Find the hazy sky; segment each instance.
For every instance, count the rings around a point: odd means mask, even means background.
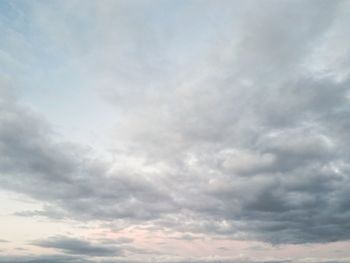
[[[104,0],[0,0],[0,262],[53,263],[294,263],[345,263],[350,261],[350,1],[322,0],[263,0],[259,1],[173,0],[132,1]]]

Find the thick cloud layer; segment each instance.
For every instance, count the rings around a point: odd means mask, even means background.
[[[145,21],[113,20],[117,7],[106,13],[103,22],[97,19],[96,24],[101,26],[101,49],[91,44],[91,52],[83,55],[73,53],[82,43],[75,43],[74,26],[58,18],[54,22],[65,28],[70,45],[68,50],[85,61],[81,67],[103,78],[93,84],[107,84],[100,89],[111,96],[107,99],[121,113],[111,145],[113,149],[113,161],[101,161],[82,146],[62,141],[47,120],[20,104],[6,87],[0,89],[0,180],[1,188],[23,193],[46,204],[44,211],[26,211],[17,213],[23,216],[44,216],[82,220],[120,221],[125,225],[142,224],[150,228],[217,235],[232,239],[265,241],[275,244],[320,243],[350,239],[350,176],[350,156],[348,132],[350,128],[349,52],[350,48],[347,27],[350,23],[346,10],[350,5],[344,1],[250,1],[242,6],[241,12],[234,11],[237,2],[222,2],[222,9],[232,10],[224,24],[225,33],[209,35],[210,43],[201,47],[199,56],[175,63],[175,58],[163,61],[171,52],[164,32],[169,28],[160,29],[144,17]],[[53,239],[36,243],[41,246],[55,248],[70,254],[119,255],[114,250],[73,239]],[[135,34],[127,35],[118,42],[122,51],[133,51],[144,55],[130,55],[124,66],[124,53],[114,48],[119,33],[132,27],[136,27]],[[109,35],[103,28],[111,21],[120,26]],[[143,52],[138,45],[137,36],[146,42],[149,52]],[[96,31],[92,30],[85,37],[95,37]],[[109,69],[99,71],[100,63]],[[65,45],[57,40],[57,45],[64,49]],[[141,34],[142,29],[154,39]],[[138,12],[129,10],[132,18]]]

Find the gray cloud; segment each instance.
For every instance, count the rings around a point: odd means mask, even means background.
[[[3,175],[0,179],[2,183],[2,187],[25,193],[45,202],[51,202],[76,217],[82,216],[94,219],[102,218],[107,219],[121,218],[150,219],[170,209],[173,205],[171,200],[162,189],[152,182],[127,171],[120,171],[116,174],[108,171],[108,166],[88,158],[87,152],[76,146],[55,141],[52,133],[45,120],[40,119],[36,114],[27,109],[7,101],[1,105],[0,151],[2,156],[0,160],[0,170]],[[55,218],[66,215],[57,209],[47,206],[44,211],[23,212],[19,215],[44,215]],[[147,203],[152,203],[148,209],[143,205]]]
[[[347,35],[348,17],[343,12],[349,4],[341,1],[248,1],[237,14],[233,11],[238,3],[230,1],[217,8],[221,11],[228,10],[217,26],[220,34],[209,33],[210,44],[202,48],[197,41],[194,46],[201,50],[199,56],[190,59],[180,52],[181,62],[172,61],[165,32],[170,31],[172,22],[168,21],[161,29],[147,19],[141,8],[142,21],[137,20],[136,12],[125,7],[132,15],[113,20],[119,8],[99,9],[100,17],[106,17],[95,24],[101,27],[102,48],[85,56],[87,72],[94,72],[108,82],[102,91],[109,94],[109,100],[123,115],[117,125],[113,142],[115,162],[119,164],[134,158],[141,161],[143,170],[126,164],[115,169],[115,163],[104,162],[91,157],[88,151],[77,146],[60,141],[46,120],[22,106],[4,89],[0,105],[0,187],[27,194],[58,209],[54,212],[47,207],[43,211],[21,212],[20,215],[39,215],[105,221],[124,220],[125,224],[142,223],[150,227],[223,236],[235,239],[252,239],[275,243],[320,243],[350,239],[349,187],[350,156],[348,132],[350,127],[349,116],[349,69],[350,43]],[[53,19],[55,27],[47,29],[49,39],[59,37],[58,46],[81,50],[82,43],[76,42],[74,31],[58,16]],[[90,246],[85,244],[51,241],[45,244],[69,251],[70,245]],[[112,22],[120,25],[113,34],[103,31]],[[206,3],[204,8],[209,16],[218,17],[217,11],[209,12],[212,4]],[[190,24],[182,28],[197,29],[195,36],[201,35],[200,29]],[[66,39],[50,30],[62,28]],[[189,8],[188,15],[178,14],[188,19],[194,11]],[[135,43],[141,43],[140,39],[145,41],[145,50]],[[113,48],[116,42],[121,43],[121,49]],[[52,11],[48,5],[48,10],[38,9],[39,13]],[[121,32],[126,33],[121,40],[117,41]],[[195,16],[199,22],[208,18]],[[123,54],[135,54],[125,58]]]
[[[325,6],[316,6],[314,2],[300,2],[273,4],[269,2],[262,4],[263,12],[247,10],[254,20],[244,20],[241,35],[235,36],[238,40],[208,59],[200,69],[189,69],[190,78],[180,81],[170,89],[158,90],[158,97],[144,101],[127,117],[118,134],[143,147],[139,150],[153,163],[165,163],[171,166],[174,176],[168,179],[173,186],[173,194],[184,209],[182,213],[161,218],[158,223],[170,228],[227,235],[241,239],[257,239],[275,243],[327,242],[348,239],[347,231],[349,215],[341,204],[347,203],[347,194],[349,183],[346,129],[349,104],[348,78],[339,81],[333,77],[323,77],[310,70],[314,66],[306,60],[325,42],[329,41],[326,37],[344,17],[338,16],[343,3],[324,2]]]
[[[79,257],[62,255],[51,255],[31,256],[32,255],[26,256],[16,256],[10,255],[12,256],[7,256],[1,255],[0,258],[0,262],[7,263],[92,263],[92,261],[83,259]]]
[[[294,261],[289,259],[264,259],[248,258],[250,257],[244,258],[238,258],[216,257],[203,257],[201,258],[178,258],[156,259],[151,262],[168,263],[183,263],[187,262],[206,263],[291,263],[314,262],[337,263],[347,262],[348,259],[339,259],[334,261],[327,259],[322,260],[310,258],[304,261],[303,260],[299,261],[298,260]],[[110,260],[102,261],[102,263],[131,263],[129,262],[136,263],[141,261],[133,260],[118,259],[116,260]]]
[[[188,258],[178,259],[180,258],[154,259],[153,261],[143,260],[132,260],[120,258],[115,259],[101,260],[93,261],[83,259],[78,257],[74,257],[57,255],[49,255],[45,256],[41,256],[35,257],[27,256],[17,256],[19,257],[11,256],[7,257],[2,255],[0,258],[0,262],[15,263],[15,262],[28,263],[39,263],[43,262],[52,263],[59,263],[63,262],[76,263],[86,263],[90,262],[97,263],[134,263],[147,262],[170,263],[183,263],[187,262],[200,263],[263,263],[286,263],[288,262],[295,263],[289,260],[266,260],[248,259],[244,259],[216,258],[202,258],[198,259],[194,258]],[[344,261],[336,261],[333,263],[339,263]]]
[[[125,244],[129,244],[133,242],[133,240],[132,238],[124,237],[121,237],[117,238],[101,238],[97,239],[97,241],[103,244],[111,244],[109,245],[116,244],[120,244],[118,245]]]
[[[131,263],[150,262],[152,261],[144,261],[123,259],[101,260],[97,261],[93,261],[81,259],[75,257],[56,255],[48,255],[46,256],[39,256],[35,257],[29,256],[0,256],[0,262],[13,263],[43,263],[41,262],[50,263],[61,263],[65,262],[74,263],[113,263]],[[219,258],[202,258],[198,259],[190,258],[185,259],[157,259],[151,262],[165,263],[181,263],[185,262],[202,263],[296,263],[311,262],[334,263],[342,263],[347,262],[348,259],[329,260],[329,259],[322,260],[316,259],[308,259],[308,261],[293,261],[286,259],[287,260],[279,259],[266,260],[248,259],[241,259]]]
[[[48,248],[52,248],[60,250],[68,254],[72,254],[89,256],[98,257],[115,256],[119,256],[122,254],[122,250],[119,247],[107,245],[97,244],[92,243],[88,241],[79,239],[61,236],[52,237],[44,240],[39,240],[31,243],[34,245],[43,247]]]

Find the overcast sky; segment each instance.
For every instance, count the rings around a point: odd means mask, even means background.
[[[59,263],[342,263],[350,261],[350,1],[322,0],[264,0],[258,1],[210,0],[152,0],[148,1],[100,0],[8,0],[0,0],[0,263]]]

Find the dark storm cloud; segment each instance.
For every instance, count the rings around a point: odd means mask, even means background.
[[[128,166],[124,169],[113,170],[113,164],[95,160],[85,150],[73,145],[60,142],[45,120],[17,103],[13,97],[4,93],[0,102],[0,187],[27,194],[54,207],[65,217],[79,219],[110,221],[121,219],[125,224],[144,223],[151,229],[168,229],[238,239],[252,239],[275,243],[320,243],[350,239],[350,177],[350,161],[349,138],[350,118],[349,61],[350,51],[349,38],[347,33],[348,15],[342,11],[348,8],[346,1],[250,1],[242,7],[242,14],[233,17],[239,26],[226,35],[219,35],[200,59],[183,70],[155,77],[155,82],[163,85],[152,85],[152,79],[145,79],[145,88],[139,93],[140,85],[115,85],[108,91],[116,95],[109,100],[124,113],[117,128],[113,146],[117,150],[116,162],[129,158],[139,158],[148,168],[153,167],[154,175]],[[46,245],[62,249],[67,252],[82,249],[91,244],[48,240]],[[57,219],[57,213],[48,206],[42,211],[23,212],[19,215],[44,215]],[[135,65],[135,75],[144,76],[138,60],[127,62]],[[112,64],[110,77],[121,68]],[[100,57],[101,61],[110,62],[109,52],[107,57]],[[235,10],[235,1],[227,6]],[[231,23],[224,23],[230,29]]]

